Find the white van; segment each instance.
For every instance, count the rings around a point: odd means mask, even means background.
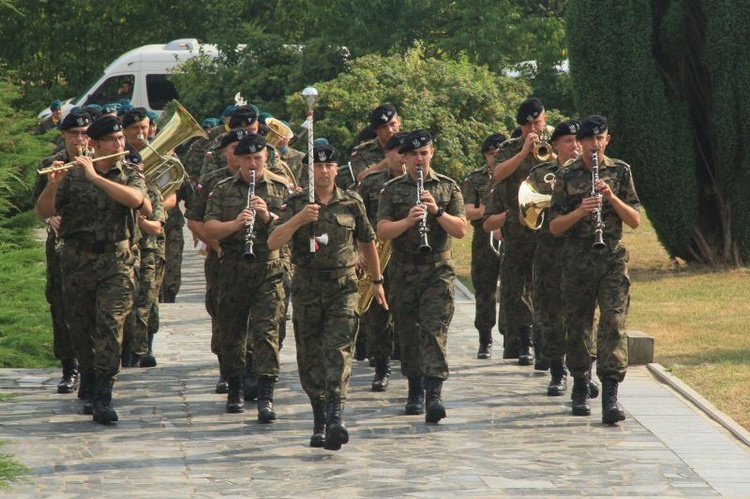
[[[84,107],[89,104],[103,105],[117,102],[123,99],[129,99],[134,107],[142,107],[160,114],[166,104],[178,96],[175,87],[167,78],[169,72],[187,60],[202,53],[215,58],[219,54],[216,45],[200,44],[197,39],[186,38],[172,41],[164,45],[155,44],[143,46],[127,52],[119,57],[106,68],[102,76],[82,96],[66,100],[63,104],[63,115],[67,114],[75,106]],[[50,115],[50,111],[48,107],[38,115],[40,119]]]

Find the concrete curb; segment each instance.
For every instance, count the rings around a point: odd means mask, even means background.
[[[737,423],[730,417],[721,411],[698,393],[682,381],[668,372],[661,364],[655,363],[650,363],[646,366],[651,374],[659,381],[665,384],[671,388],[713,420],[724,428],[745,445],[750,447],[750,433]]]
[[[455,294],[454,299],[458,302],[474,302],[474,294],[462,283],[460,279],[456,278],[455,281]]]

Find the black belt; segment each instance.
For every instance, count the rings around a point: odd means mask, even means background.
[[[448,260],[452,259],[452,250],[446,250],[438,253],[420,254],[409,254],[405,255],[394,253],[392,257],[394,262],[408,264],[421,265],[433,263],[443,260]]]
[[[129,240],[123,240],[116,242],[108,242],[102,241],[91,243],[85,243],[75,239],[65,239],[64,242],[65,246],[71,247],[83,252],[99,254],[110,253],[120,250],[124,250],[129,249],[131,245]]]
[[[255,252],[256,257],[252,259],[247,259],[248,262],[265,262],[280,259],[280,254],[278,250],[272,250],[274,251],[262,252]],[[227,251],[225,250],[222,256],[222,260],[226,259],[241,260],[245,259],[243,252],[237,251]]]
[[[335,269],[319,269],[297,266],[296,265],[295,272],[301,272],[307,274],[312,274],[323,280],[328,279],[333,279],[343,277],[351,274],[355,274],[355,266],[344,267]]]

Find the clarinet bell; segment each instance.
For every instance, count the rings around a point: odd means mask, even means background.
[[[253,260],[257,258],[257,255],[254,253],[253,248],[253,244],[254,243],[250,242],[245,244],[245,246],[243,256],[246,260]]]

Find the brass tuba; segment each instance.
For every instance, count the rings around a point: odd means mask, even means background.
[[[550,206],[552,195],[540,194],[538,186],[534,185],[528,178],[520,184],[518,195],[518,202],[521,222],[532,230],[538,230],[542,227],[544,219],[544,211]],[[555,179],[554,173],[550,172],[544,176],[544,182],[552,186]]]
[[[359,315],[362,316],[370,307],[374,296],[372,288],[372,277],[369,271],[365,269],[358,270],[358,281],[357,285],[359,297],[357,307]],[[381,270],[384,274],[391,257],[392,250],[391,245],[391,240],[385,241],[376,241],[376,247],[380,262]]]
[[[198,123],[181,104],[174,100],[176,107],[175,112],[166,125],[159,131],[154,140],[150,143],[140,152],[147,180],[156,184],[159,188],[163,197],[167,197],[178,189],[186,177],[185,169],[179,159],[174,156],[170,155],[170,151],[192,137],[201,137],[208,139],[208,135]]]

